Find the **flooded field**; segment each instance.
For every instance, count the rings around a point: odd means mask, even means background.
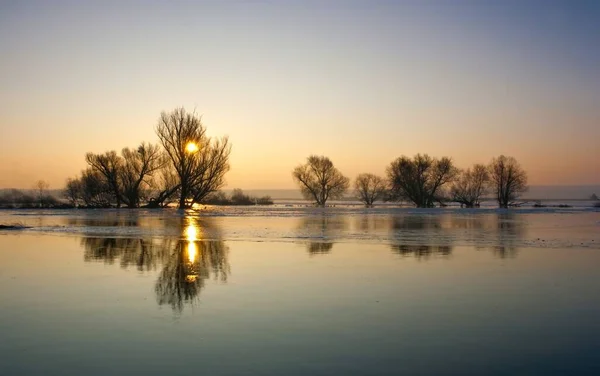
[[[132,210],[1,211],[0,224],[23,224],[24,230],[0,230],[0,355],[0,374],[89,375],[121,374],[298,375],[462,375],[467,374],[510,375],[599,374],[600,364],[596,354],[600,343],[600,277],[600,212],[589,209],[512,210],[307,208],[209,208],[200,211]]]

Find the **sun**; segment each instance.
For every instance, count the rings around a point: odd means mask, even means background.
[[[190,153],[193,153],[199,150],[199,149],[197,144],[193,142],[188,142],[186,146],[186,151]]]

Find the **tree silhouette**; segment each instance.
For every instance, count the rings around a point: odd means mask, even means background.
[[[227,136],[217,141],[206,136],[206,129],[202,123],[200,117],[193,113],[189,113],[183,108],[178,108],[168,113],[162,111],[156,130],[159,139],[170,161],[172,167],[178,178],[177,184],[161,192],[156,200],[156,206],[173,194],[179,192],[179,201],[178,208],[183,209],[201,201],[206,195],[219,189],[225,184],[224,176],[229,170],[229,157],[231,149]]]
[[[468,208],[478,207],[480,204],[480,199],[487,191],[489,187],[489,174],[487,166],[476,164],[471,168],[460,172],[457,178],[453,183],[450,189],[452,200],[461,204]]]
[[[152,184],[150,179],[155,171],[159,170],[166,162],[161,153],[158,145],[143,143],[136,149],[124,148],[122,151],[122,167],[119,172],[119,176],[122,188],[121,198],[129,208],[139,207],[141,199],[144,195],[144,190],[147,190]]]
[[[367,173],[362,173],[356,177],[354,185],[356,197],[368,207],[372,207],[374,202],[384,197],[386,193],[386,188],[384,179],[373,174]]]
[[[81,198],[86,206],[97,207],[109,207],[113,197],[111,188],[108,185],[104,176],[96,170],[92,168],[88,168],[82,172],[80,184],[82,191],[82,196]]]
[[[63,195],[69,202],[72,206],[76,207],[83,195],[83,188],[81,180],[77,178],[68,178],[66,181],[65,187],[63,191]]]
[[[307,163],[298,166],[293,170],[292,175],[294,179],[300,186],[302,195],[307,199],[311,199],[315,201],[317,206],[324,207],[328,199],[341,198],[347,190],[349,186],[349,179],[341,174],[341,172],[335,168],[328,157],[312,155],[307,158]]]
[[[121,189],[119,182],[119,175],[122,164],[122,159],[114,150],[101,154],[87,153],[85,159],[89,166],[95,171],[99,173],[104,177],[106,184],[115,200],[116,200],[116,206],[120,207],[122,202]]]
[[[528,190],[527,181],[527,175],[515,158],[502,155],[493,159],[489,166],[489,171],[492,184],[499,207],[506,208],[517,199],[520,195]]]
[[[387,169],[388,178],[391,189],[391,198],[395,200],[406,199],[414,203],[414,205],[420,208],[424,208],[433,207],[435,202],[443,200],[440,193],[442,187],[454,179],[457,172],[450,158],[444,157],[438,160],[427,155],[417,154],[413,159],[403,156],[393,161]]]

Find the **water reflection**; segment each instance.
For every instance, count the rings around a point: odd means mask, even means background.
[[[170,305],[173,310],[181,312],[186,304],[192,304],[198,299],[200,291],[204,288],[206,279],[211,279],[226,282],[231,269],[227,260],[227,249],[223,241],[179,240],[161,271],[155,285],[158,305]]]
[[[347,218],[342,216],[332,216],[324,214],[319,216],[302,217],[298,229],[300,236],[308,239],[307,246],[307,250],[310,255],[326,254],[331,252],[334,243],[332,240],[342,235],[345,230],[349,227]]]
[[[388,226],[389,228],[390,217],[386,216],[366,215],[362,215],[357,217],[354,223],[357,230],[366,233],[378,232],[382,230],[387,230]]]
[[[307,245],[307,250],[310,255],[325,254],[330,252],[333,247],[333,243],[331,242],[320,242],[310,241]]]
[[[198,299],[207,279],[212,279],[222,282],[226,282],[230,272],[230,268],[227,257],[228,249],[220,236],[215,236],[220,233],[210,218],[200,218],[190,216],[162,222],[164,226],[178,226],[181,237],[161,237],[160,239],[144,238],[85,237],[81,240],[85,250],[84,255],[84,261],[103,261],[108,264],[113,264],[118,261],[123,268],[134,266],[140,271],[161,270],[155,285],[156,300],[159,305],[169,305],[175,312],[181,312],[187,304],[194,304]],[[218,239],[206,240],[202,235],[207,231]]]
[[[140,225],[139,211],[135,210],[130,211],[110,212],[103,213],[103,216],[94,215],[72,216],[66,217],[65,224],[68,226],[78,226],[101,227],[113,227],[117,226],[122,227],[136,227]],[[148,217],[144,217],[145,221],[147,221]],[[90,212],[85,212],[83,213],[87,214]],[[97,213],[93,212],[91,213],[95,214]]]
[[[447,257],[451,255],[453,247],[449,245],[429,246],[431,245],[415,245],[393,244],[391,247],[392,251],[404,257],[412,257],[416,258],[420,260],[425,260],[431,257]]]
[[[84,261],[88,262],[92,261],[101,260],[108,264],[113,264],[118,261],[121,267],[126,268],[134,266],[140,271],[146,271],[155,270],[164,263],[168,255],[168,247],[163,239],[162,243],[152,239],[130,238],[85,237],[81,240],[84,250]]]
[[[371,242],[375,239],[386,243],[395,254],[420,260],[451,257],[457,246],[469,246],[488,251],[501,258],[514,257],[521,246],[526,233],[526,222],[522,215],[513,212],[465,214],[451,213],[349,216],[321,214],[304,217],[288,222],[295,227],[295,236],[306,241],[306,249],[309,255],[330,254],[337,239]],[[148,235],[135,237],[110,237],[88,236],[81,239],[85,261],[101,261],[107,264],[117,264],[124,268],[135,268],[142,272],[159,271],[154,287],[157,303],[181,312],[186,305],[194,304],[199,298],[209,279],[225,283],[230,273],[227,248],[216,220],[210,217],[184,216],[166,216],[152,221]],[[125,226],[137,223],[141,226],[149,226],[144,216],[129,214],[120,219],[108,219],[104,223],[118,222],[117,226]],[[102,223],[96,217],[93,223]],[[88,234],[93,235],[95,230],[91,229]]]
[[[501,213],[478,214],[459,214],[455,213],[441,214],[393,216],[390,220],[390,230],[393,243],[391,247],[392,251],[406,257],[414,256],[419,259],[427,259],[433,256],[447,257],[451,255],[455,245],[472,246],[480,250],[491,250],[494,255],[501,258],[515,257],[519,247],[523,244],[526,233],[525,221],[519,214],[512,212],[500,212]]]
[[[496,225],[498,238],[495,246],[492,247],[494,254],[500,258],[515,257],[518,251],[518,244],[521,243],[525,233],[524,223],[513,213],[508,212],[500,214],[496,217]]]
[[[392,251],[404,257],[414,257],[420,260],[426,260],[432,257],[447,257],[451,255],[453,249],[452,245],[453,241],[453,237],[449,232],[445,230],[442,224],[442,216],[438,215],[407,215],[409,216],[393,217],[391,224],[392,232],[394,235],[394,242],[391,246]]]

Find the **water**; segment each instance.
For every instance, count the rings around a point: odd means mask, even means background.
[[[332,208],[225,208],[196,212],[126,210],[90,211],[0,211],[0,223],[22,223],[31,229],[0,232],[0,374],[87,375],[123,374],[296,375],[465,375],[527,375],[600,374],[600,362],[595,354],[600,342],[600,282],[596,268],[600,263],[600,212],[592,210],[435,210]]]

